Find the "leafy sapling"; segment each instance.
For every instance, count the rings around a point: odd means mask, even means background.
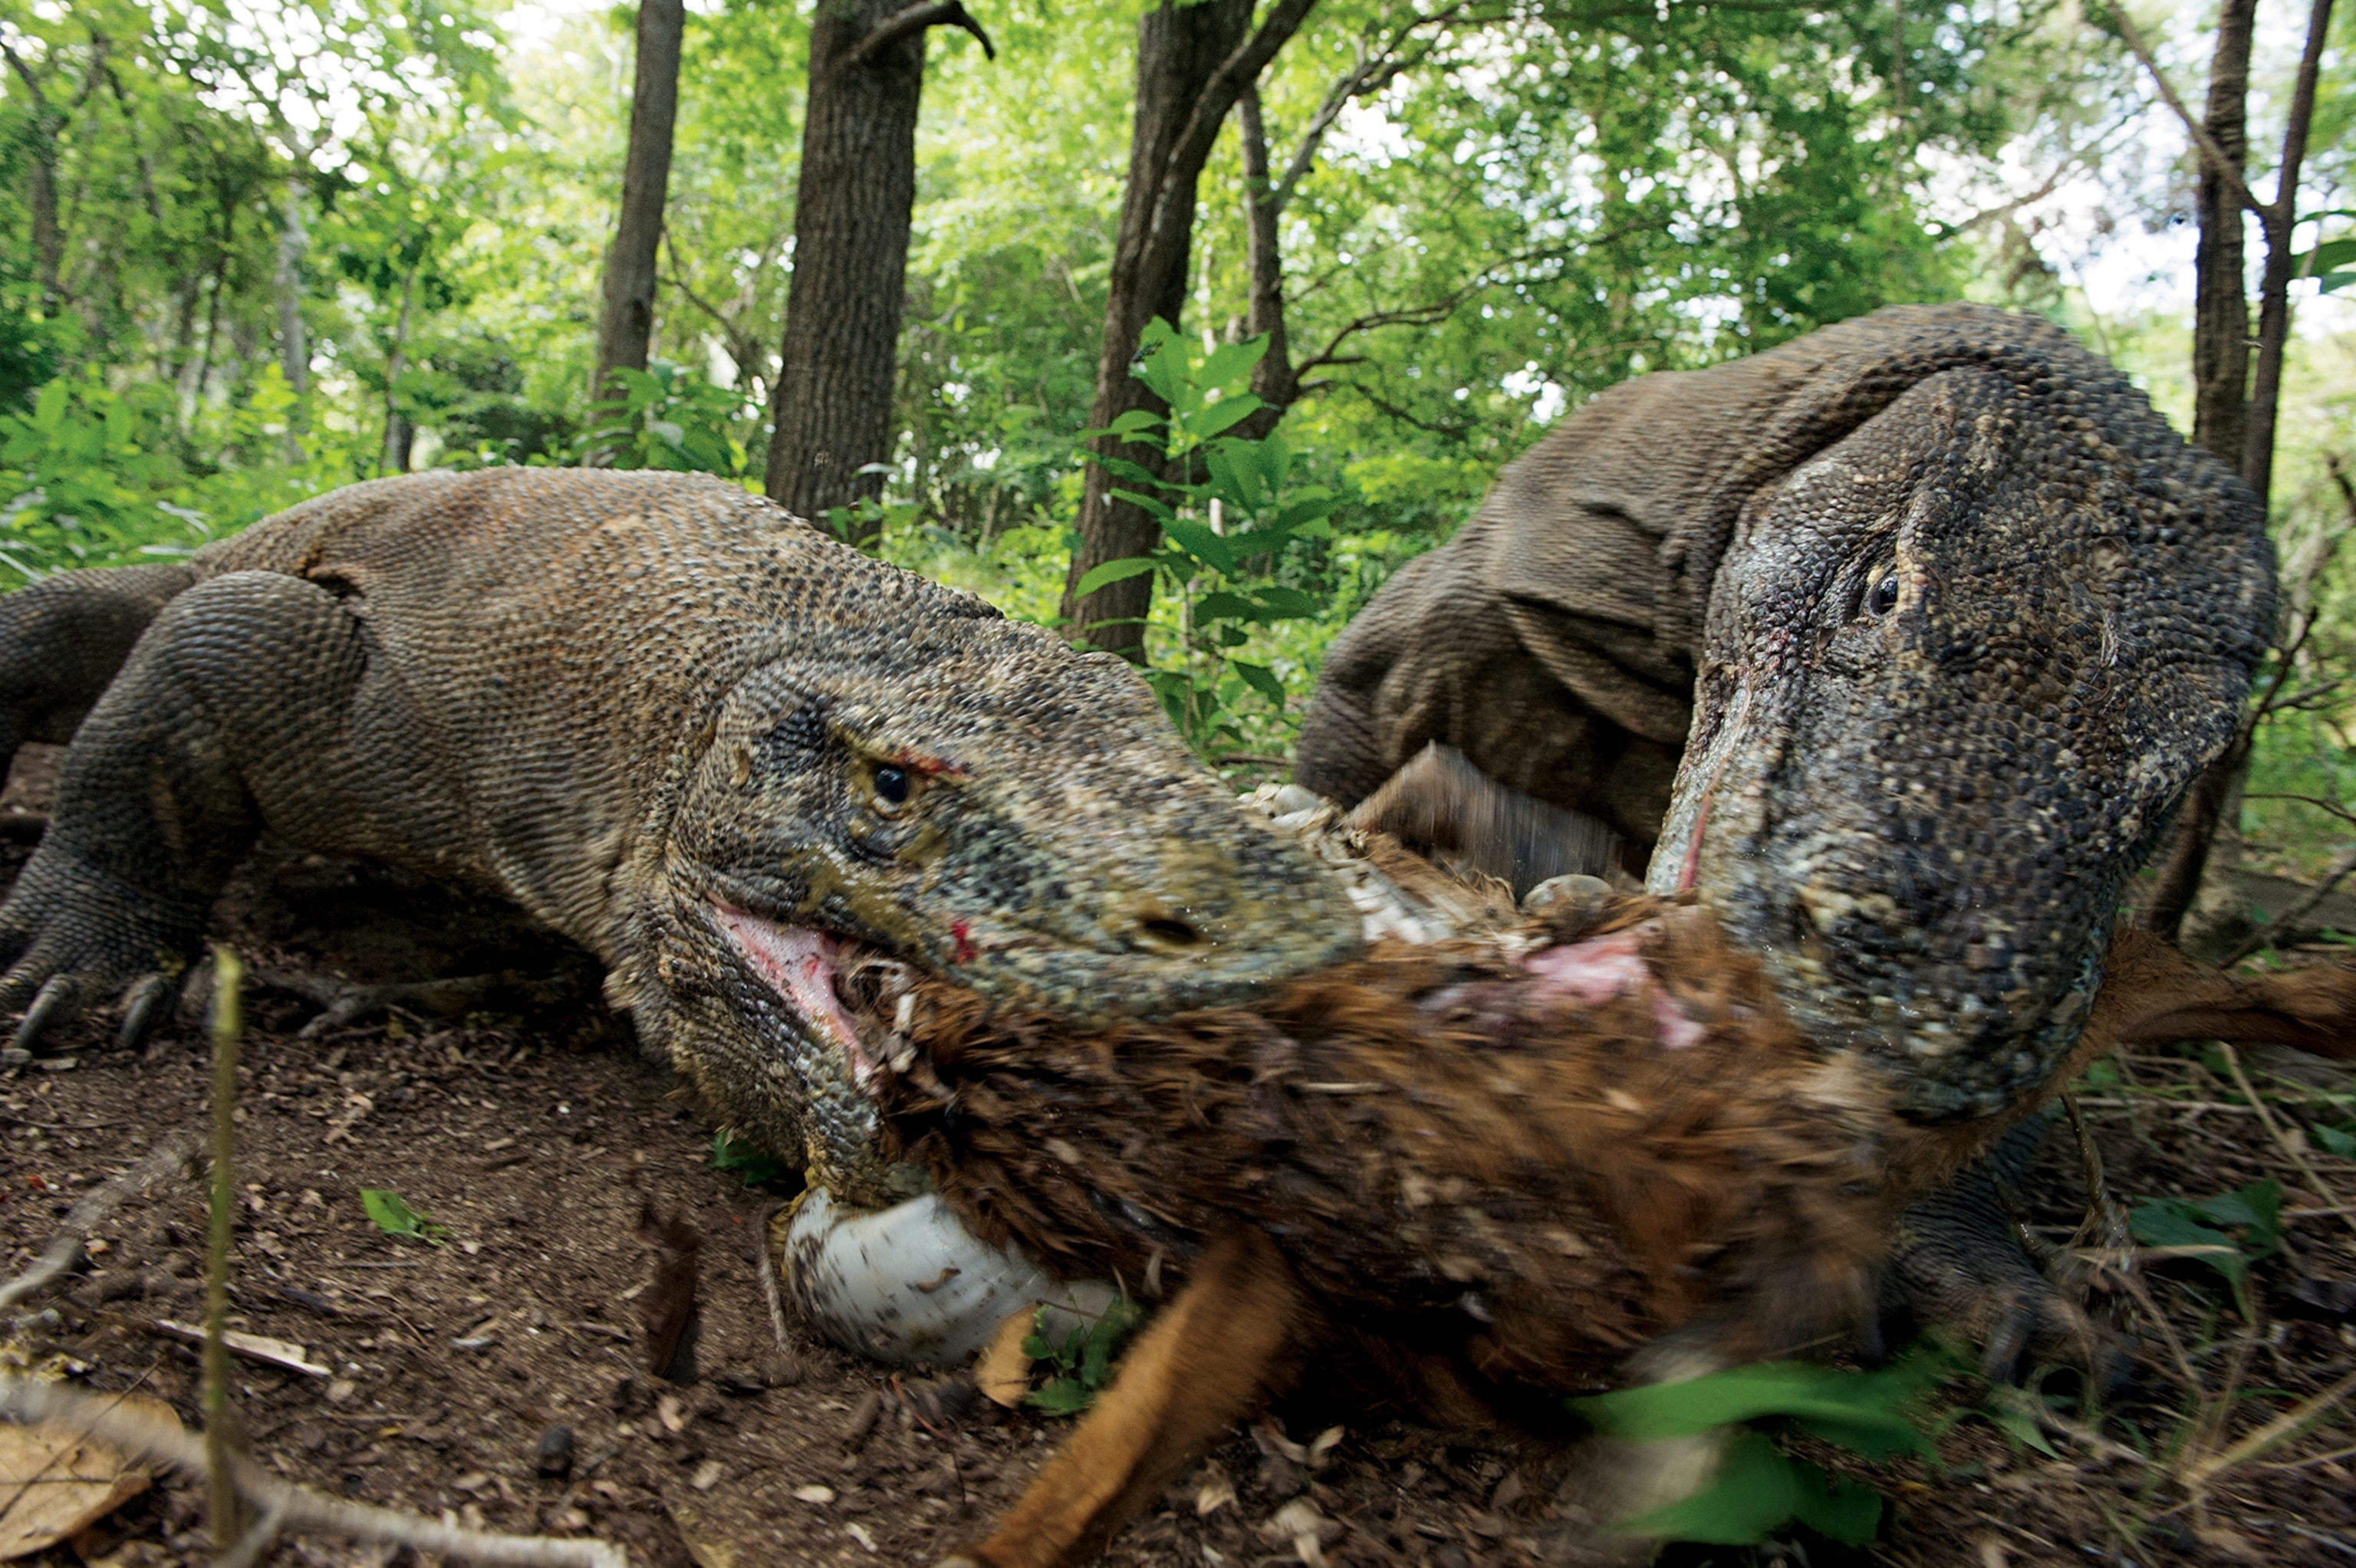
[[[1140,360],[1131,368],[1169,406],[1168,415],[1134,409],[1083,440],[1106,435],[1162,447],[1162,472],[1109,453],[1088,453],[1117,481],[1111,495],[1149,513],[1158,524],[1163,542],[1151,553],[1103,562],[1085,575],[1076,588],[1080,596],[1129,578],[1155,573],[1161,598],[1177,607],[1176,653],[1145,672],[1173,722],[1197,752],[1241,741],[1237,705],[1255,695],[1280,716],[1288,704],[1284,682],[1270,664],[1249,657],[1258,629],[1313,616],[1323,607],[1322,595],[1276,580],[1285,549],[1297,540],[1332,539],[1328,517],[1338,502],[1325,487],[1291,484],[1295,453],[1274,433],[1254,440],[1228,433],[1265,405],[1244,387],[1268,347],[1267,336],[1218,347],[1198,361],[1170,324],[1157,317],[1143,332]]]

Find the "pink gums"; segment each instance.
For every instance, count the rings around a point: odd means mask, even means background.
[[[834,936],[812,928],[782,926],[713,900],[720,922],[755,970],[823,1039],[843,1052],[851,1063],[855,1083],[863,1086],[874,1073],[874,1066],[861,1047],[856,1027],[843,1009],[834,989],[834,965],[840,944]]]
[[[1703,1039],[1704,1027],[1686,1014],[1670,996],[1657,987],[1639,951],[1640,928],[1631,928],[1583,942],[1543,949],[1524,959],[1525,967],[1537,976],[1542,992],[1558,992],[1586,1007],[1601,1007],[1618,997],[1642,991],[1648,995],[1661,1045],[1669,1050],[1687,1048]]]

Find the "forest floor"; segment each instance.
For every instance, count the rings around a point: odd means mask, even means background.
[[[325,1376],[240,1361],[235,1399],[252,1450],[284,1477],[329,1493],[508,1531],[597,1535],[625,1544],[640,1568],[929,1562],[984,1531],[1070,1424],[981,1402],[958,1377],[898,1376],[797,1337],[781,1345],[760,1283],[759,1241],[775,1200],[714,1167],[712,1133],[602,1010],[579,956],[547,940],[519,952],[513,922],[491,908],[333,866],[294,860],[273,866],[225,905],[228,933],[256,969],[403,980],[504,969],[571,978],[571,1000],[529,987],[462,1019],[381,1019],[303,1035],[317,1007],[270,986],[250,991],[241,1093],[230,1328],[296,1344]],[[2356,1368],[2356,1165],[2311,1149],[2303,1167],[2266,1128],[2217,1052],[2135,1059],[2086,1090],[2083,1104],[2119,1194],[2199,1200],[2270,1179],[2283,1189],[2280,1240],[2228,1228],[2249,1264],[2251,1325],[2201,1259],[2149,1262],[2123,1294],[2138,1347],[2133,1393],[2047,1456],[2001,1433],[1976,1381],[1953,1383],[1939,1465],[1846,1466],[1891,1500],[1880,1541],[1862,1552],[1809,1537],[1761,1549],[1672,1548],[1678,1567],[1787,1561],[1802,1564],[2340,1563],[2356,1559],[2356,1421],[2327,1394]],[[1232,1438],[1114,1545],[1108,1562],[1139,1564],[1503,1565],[1545,1561],[1559,1455],[1402,1424],[1349,1426],[1314,1473],[1294,1458],[1322,1419],[1294,1408]],[[0,1264],[13,1274],[51,1240],[73,1198],[206,1116],[209,1062],[200,1032],[183,1018],[140,1053],[120,1051],[99,1020],[82,1022],[0,1081]],[[0,1360],[155,1398],[198,1426],[196,1356],[155,1324],[201,1321],[205,1205],[199,1166],[124,1205],[101,1230],[80,1277],[21,1309],[0,1340]],[[164,1481],[34,1562],[151,1568],[209,1561],[200,1489]],[[691,1360],[653,1375],[643,1319],[659,1259],[640,1228],[648,1207],[697,1242],[699,1322]],[[2269,1054],[2245,1059],[2285,1127],[2356,1118],[2356,1082]],[[2077,1149],[2056,1136],[2022,1196],[2033,1235],[2066,1243],[2084,1208]],[[2313,1426],[2216,1471],[2193,1497],[2179,1477],[2319,1393]],[[438,1245],[384,1233],[363,1211],[361,1189],[388,1189],[447,1232]],[[276,1561],[386,1564],[390,1554],[327,1537],[290,1537]],[[20,834],[0,844],[0,880],[23,859]],[[2047,1386],[2066,1423],[2065,1377]]]

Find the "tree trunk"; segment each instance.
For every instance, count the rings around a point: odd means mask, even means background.
[[[284,193],[282,231],[276,251],[274,282],[279,329],[279,357],[283,375],[296,401],[289,411],[284,449],[288,463],[300,461],[298,435],[307,423],[306,401],[309,352],[306,327],[302,312],[303,294],[301,267],[308,245],[302,208],[302,181],[290,176]]]
[[[2255,367],[2247,414],[2241,471],[2263,507],[2269,504],[2281,378],[2287,345],[2293,230],[2297,221],[2297,197],[2315,101],[2320,59],[2329,30],[2333,0],[2313,0],[2309,30],[2287,120],[2275,198],[2260,223],[2265,243]]]
[[[40,307],[44,316],[55,315],[61,299],[62,238],[59,227],[55,176],[56,137],[45,116],[37,113],[28,165],[28,199],[35,254],[36,278],[40,289]]]
[[[1280,214],[1279,196],[1271,185],[1266,136],[1256,84],[1238,98],[1237,108],[1244,165],[1249,291],[1246,325],[1247,336],[1268,336],[1268,349],[1253,371],[1251,389],[1267,405],[1266,429],[1243,432],[1251,439],[1266,434],[1298,394],[1298,381],[1291,362],[1286,323],[1279,222]]]
[[[771,403],[773,424],[765,480],[766,494],[800,517],[823,523],[830,512],[881,496],[883,475],[860,470],[889,461],[893,451],[893,398],[915,180],[915,143],[926,48],[923,27],[890,33],[904,0],[823,0],[812,25],[809,96],[797,197],[795,251],[779,368]],[[871,546],[881,529],[862,525],[855,542]]]
[[[662,232],[677,104],[679,70],[685,16],[683,0],[640,0],[636,28],[635,81],[621,202],[615,238],[608,256],[592,398],[611,398],[610,373],[617,368],[645,369],[653,325],[658,248]]]
[[[2193,354],[2196,397],[2194,442],[2238,471],[2243,468],[2249,360],[2249,317],[2245,272],[2244,213],[2233,180],[2201,155],[2197,191],[2196,306]],[[2205,115],[2206,127],[2237,178],[2245,171],[2247,157],[2247,89],[2255,0],[2222,0]]]
[[[2242,193],[2205,154],[2201,158],[2199,250],[2196,254],[2196,442],[2237,469],[2265,507],[2269,500],[2282,366],[2287,340],[2291,244],[2299,181],[2332,0],[2313,0],[2309,31],[2286,123],[2275,198],[2261,219],[2265,253],[2255,385],[2249,383],[2250,347]],[[2235,819],[2251,759],[2254,714],[2226,751],[2200,775],[2187,793],[2141,920],[2147,926],[2173,941],[2198,893],[2220,828]],[[2237,178],[2247,167],[2246,98],[2254,0],[2223,0],[2204,123]]]
[[[1245,41],[1252,13],[1251,0],[1210,0],[1183,8],[1167,0],[1140,20],[1130,166],[1116,239],[1090,427],[1103,428],[1131,409],[1167,410],[1129,370],[1145,326],[1157,315],[1177,325],[1184,300],[1197,180],[1210,146],[1198,130],[1207,91]],[[1144,620],[1151,607],[1151,575],[1130,578],[1079,599],[1075,591],[1087,573],[1104,562],[1149,553],[1159,543],[1159,528],[1150,514],[1110,497],[1111,479],[1101,466],[1090,464],[1087,469],[1078,527],[1080,540],[1070,567],[1063,607],[1067,625],[1095,646],[1141,659]],[[1151,467],[1158,466],[1157,448],[1099,438],[1097,450]],[[1191,130],[1201,153],[1175,158]],[[1257,69],[1233,93],[1258,79]],[[1218,104],[1215,118],[1223,118],[1229,104]]]
[[[2193,365],[2196,397],[2194,443],[2240,472],[2246,430],[2249,322],[2245,272],[2244,210],[2234,182],[2246,171],[2248,75],[2255,0],[2222,0],[2204,122],[2209,133],[2232,166],[2231,179],[2204,155],[2198,155],[2196,288]],[[2199,888],[2228,798],[2235,796],[2248,760],[2246,745],[2238,740],[2195,780],[2185,795],[2141,916],[2144,925],[2170,940],[2175,940]]]

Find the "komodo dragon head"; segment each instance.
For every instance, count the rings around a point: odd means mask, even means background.
[[[1360,923],[1340,882],[1237,809],[1231,792],[1187,752],[1141,680],[1116,657],[1076,655],[1043,630],[1004,620],[982,603],[845,554],[842,571],[863,578],[823,630],[734,686],[693,756],[681,759],[659,865],[640,869],[637,950],[652,963],[624,966],[618,985],[640,1022],[741,1132],[779,1153],[807,1149],[812,1170],[841,1201],[891,1198],[901,1174],[881,1164],[870,1078],[905,1041],[861,1032],[844,1005],[868,965],[896,963],[953,981],[991,999],[1088,1022],[1242,1001],[1266,984],[1355,952]],[[904,594],[924,599],[921,615],[893,605]]]
[[[1992,311],[1890,312],[1853,325],[1861,347],[1829,363],[1764,421],[1670,546],[1687,582],[1708,585],[1693,726],[1649,879],[1657,893],[1694,887],[1767,965],[1803,1022],[1891,1061],[1910,1115],[1934,1122],[1991,1114],[2057,1063],[2084,1019],[2126,880],[2147,857],[2189,781],[2228,744],[2274,624],[2272,558],[2255,500],[2222,465],[2186,447],[2116,371],[2046,325]]]

